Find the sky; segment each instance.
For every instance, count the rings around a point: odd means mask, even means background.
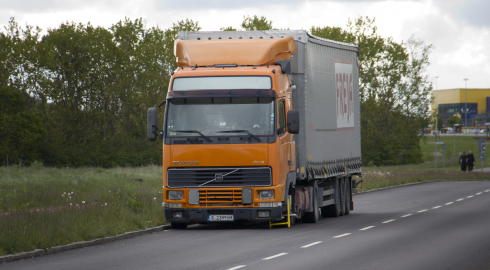
[[[45,30],[58,27],[62,22],[89,23],[95,26],[108,27],[127,17],[132,20],[139,18],[145,20],[148,27],[157,26],[165,30],[174,23],[188,18],[198,22],[203,31],[218,31],[222,27],[232,26],[239,29],[244,15],[254,15],[263,16],[272,21],[275,28],[303,29],[308,30],[313,26],[328,26],[345,27],[349,19],[353,20],[359,16],[368,16],[375,19],[379,34],[384,37],[393,37],[396,42],[406,41],[412,36],[434,46],[430,56],[430,65],[427,70],[427,74],[434,84],[434,88],[441,89],[465,88],[464,78],[468,79],[466,88],[490,88],[490,0],[325,0],[197,0],[32,0],[0,0],[0,31],[3,31],[12,16],[20,26],[31,25],[38,26]]]

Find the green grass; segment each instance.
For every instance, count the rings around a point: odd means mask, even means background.
[[[462,136],[440,135],[437,142],[443,142],[448,146],[444,152],[439,144],[436,151],[442,155],[437,157],[437,171],[435,168],[435,159],[436,145],[434,142],[434,135],[421,140],[420,145],[424,162],[420,164],[413,164],[397,166],[371,167],[363,167],[363,181],[361,191],[423,181],[440,179],[445,180],[485,180],[490,179],[490,173],[480,173],[481,163],[478,158],[478,141],[474,135]],[[461,172],[460,167],[459,158],[463,149],[466,153],[469,150],[473,152],[475,156],[475,166],[473,172]],[[483,168],[490,167],[490,159],[486,159],[483,163]],[[456,144],[456,155],[454,155],[454,147]]]
[[[45,168],[40,164],[27,168],[18,166],[0,167],[0,246],[0,255],[32,250],[39,248],[48,248],[73,242],[110,236],[161,225],[166,223],[162,207],[162,167],[152,166],[133,168],[116,168],[112,169],[86,168],[75,169],[71,168]],[[130,180],[135,178],[141,178],[143,182]]]

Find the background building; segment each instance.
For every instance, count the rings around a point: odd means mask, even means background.
[[[463,126],[465,119],[465,88],[456,88],[458,89],[434,90],[432,92],[432,105],[431,103],[432,112],[435,113],[436,107],[436,96],[438,97],[437,106],[445,127],[448,127],[446,121],[450,117],[454,115],[460,116],[463,121]],[[467,127],[472,127],[483,126],[483,124],[490,121],[490,88],[483,89],[467,88],[466,91],[467,117]]]

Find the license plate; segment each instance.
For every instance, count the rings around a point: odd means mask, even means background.
[[[208,221],[234,221],[234,216],[232,215],[208,215]]]

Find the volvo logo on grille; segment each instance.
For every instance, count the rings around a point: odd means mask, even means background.
[[[197,161],[173,161],[174,165],[199,165],[199,162]]]
[[[217,174],[215,174],[215,181],[218,182],[222,182],[223,180],[223,174],[221,173]]]

